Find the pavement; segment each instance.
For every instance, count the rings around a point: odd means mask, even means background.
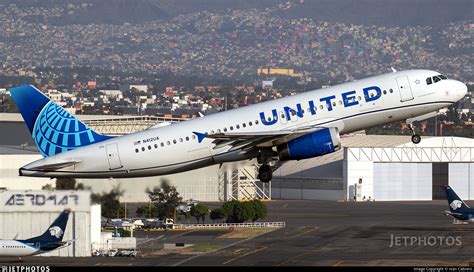
[[[131,265],[150,266],[378,266],[382,265],[411,266],[469,266],[474,260],[472,253],[474,249],[474,225],[466,224],[453,224],[452,218],[444,215],[443,211],[448,208],[446,201],[378,202],[351,203],[347,202],[287,200],[277,200],[266,203],[270,213],[265,221],[286,221],[286,228],[276,229],[252,238],[223,238],[231,230],[200,230],[145,232],[134,232],[141,239],[155,239],[164,243],[211,244],[214,248],[205,252],[193,251],[178,251],[159,250],[154,254],[136,258],[114,257],[67,258],[53,257],[25,257],[23,264],[51,265],[56,266],[82,265],[93,266],[127,266]],[[17,260],[1,258],[0,264],[12,264]]]

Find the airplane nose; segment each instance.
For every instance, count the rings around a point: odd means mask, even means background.
[[[466,96],[468,92],[468,90],[467,85],[462,82],[458,81],[453,82],[455,83],[453,90],[454,90],[455,94],[458,99],[459,100]]]
[[[460,86],[459,90],[462,95],[463,93],[463,96],[466,96],[468,93],[468,89],[467,85],[462,82],[459,82],[461,86]]]

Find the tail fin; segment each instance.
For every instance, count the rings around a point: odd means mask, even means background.
[[[25,242],[35,243],[53,243],[62,241],[66,227],[69,216],[69,215],[71,211],[70,209],[65,209],[56,219],[44,233],[40,236],[35,237],[25,240]]]
[[[52,101],[40,91],[31,85],[24,85],[9,90],[11,95],[19,110],[39,150],[44,157],[50,156],[111,138],[110,136],[104,136],[93,131],[84,124]]]
[[[447,198],[450,210],[450,211],[454,213],[467,212],[471,209],[455,192],[450,186],[445,186],[445,191]]]

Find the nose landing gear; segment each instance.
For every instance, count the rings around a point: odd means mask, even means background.
[[[408,124],[409,129],[412,135],[411,140],[414,144],[419,144],[421,141],[421,136],[417,134],[416,133],[412,124]]]

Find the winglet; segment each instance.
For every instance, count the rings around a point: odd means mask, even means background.
[[[198,140],[198,143],[200,143],[209,135],[206,133],[201,133],[193,131],[193,133],[197,136]]]

